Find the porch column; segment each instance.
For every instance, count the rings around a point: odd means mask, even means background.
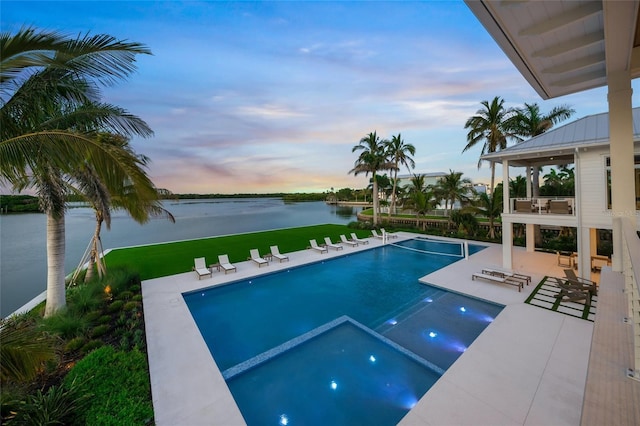
[[[535,226],[536,225],[527,223],[526,226],[526,251],[529,252],[534,252],[535,250]]]
[[[512,268],[512,256],[513,234],[513,226],[510,220],[506,221],[504,215],[510,213],[509,184],[508,186],[509,178],[509,167],[508,160],[503,160],[502,164],[503,170],[503,211],[502,234],[503,262],[503,268],[510,269]]]
[[[631,99],[632,93],[630,75],[628,71],[609,72],[608,79],[608,89],[610,144],[612,217],[629,217],[635,220],[635,190],[634,185],[630,183],[635,181],[634,170],[634,153],[632,107]],[[613,271],[622,271],[622,253],[623,247],[621,227],[615,225],[616,221],[614,221],[613,232],[613,244],[612,267]]]
[[[531,182],[532,176],[532,167],[528,166],[526,168],[526,197],[530,199],[532,198],[532,180]]]

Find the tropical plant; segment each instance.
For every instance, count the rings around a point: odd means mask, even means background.
[[[526,197],[527,191],[527,184],[526,180],[523,176],[519,175],[509,181],[509,185],[510,197]]]
[[[361,173],[365,173],[365,176],[371,173],[373,182],[373,222],[374,226],[378,224],[379,200],[377,173],[382,170],[391,170],[395,167],[394,163],[388,161],[385,149],[386,140],[381,140],[374,131],[361,139],[358,144],[352,148],[352,152],[360,151],[360,155],[356,161],[354,167],[349,173],[354,173],[356,176]]]
[[[401,165],[406,166],[409,171],[413,168],[415,168],[415,162],[412,157],[415,153],[415,147],[411,144],[406,144],[399,133],[397,136],[392,136],[392,140],[388,141],[386,146],[387,154],[394,164],[393,173],[393,187],[391,195],[391,207],[388,216],[391,217],[392,211],[395,215],[397,192],[398,170]]]
[[[495,219],[500,217],[503,208],[502,201],[502,194],[498,191],[493,191],[490,195],[486,193],[480,193],[471,208],[474,213],[487,217],[489,221],[489,238],[493,239],[496,237],[495,232]]]
[[[102,129],[114,134],[149,136],[153,133],[144,121],[120,108],[99,102],[101,86],[110,84],[129,75],[135,68],[135,55],[151,53],[144,45],[119,41],[107,35],[69,37],[57,32],[41,31],[31,28],[22,28],[16,34],[4,33],[0,34],[0,94],[0,179],[18,190],[33,188],[38,195],[41,207],[47,215],[47,261],[48,265],[46,317],[65,306],[64,255],[65,201],[76,171],[87,163],[105,183],[126,175],[132,180],[144,173],[127,152],[108,144],[100,143],[95,132]]]
[[[490,103],[485,100],[481,102],[482,108],[477,110],[476,114],[468,119],[465,124],[465,129],[469,129],[467,136],[467,145],[464,147],[463,152],[467,151],[483,140],[484,142],[481,152],[481,156],[485,154],[499,151],[506,148],[508,138],[513,136],[508,125],[510,118],[514,115],[514,110],[505,108],[504,104],[504,100],[497,96]],[[495,178],[495,163],[491,161],[491,176],[490,191],[492,192],[494,188]],[[478,168],[481,166],[482,158],[478,162]]]
[[[461,172],[455,172],[449,169],[449,173],[441,178],[436,185],[435,190],[441,198],[445,200],[445,210],[449,216],[456,201],[460,201],[462,203],[468,201],[473,190],[471,186],[472,184],[470,179],[462,177],[463,173]]]

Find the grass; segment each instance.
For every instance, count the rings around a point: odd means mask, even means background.
[[[250,249],[257,248],[261,254],[270,253],[270,245],[278,245],[281,253],[303,250],[309,247],[309,239],[316,239],[319,243],[323,242],[324,237],[329,237],[334,241],[338,241],[341,233],[348,236],[352,232],[363,238],[370,235],[369,231],[351,229],[345,225],[326,224],[310,226],[258,232],[200,239],[111,250],[105,258],[106,263],[109,268],[120,267],[126,267],[139,272],[141,281],[190,271],[194,264],[194,258],[204,256],[208,264],[216,264],[218,255],[227,254],[231,262],[239,262],[247,260]]]

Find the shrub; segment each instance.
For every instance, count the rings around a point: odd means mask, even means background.
[[[98,310],[94,310],[85,314],[84,317],[88,322],[93,323],[98,322],[98,321],[102,315],[102,311]]]
[[[90,340],[81,348],[81,352],[85,354],[86,354],[96,349],[100,348],[104,345],[102,341],[98,340]]]
[[[133,295],[134,294],[130,291],[126,290],[120,293],[117,298],[120,300],[130,300]]]
[[[74,380],[70,380],[65,386],[51,386],[45,394],[40,389],[34,394],[28,396],[19,406],[16,416],[10,423],[22,425],[26,424],[33,425],[74,424],[75,422],[76,413],[80,413],[85,410],[92,396],[82,388],[81,384],[77,384]]]
[[[96,322],[99,324],[105,324],[110,323],[112,318],[111,315],[101,315]]]
[[[76,337],[67,342],[65,346],[65,351],[70,352],[79,350],[85,343],[86,341],[87,340],[83,337]]]
[[[106,346],[95,351],[77,363],[64,380],[64,384],[77,380],[82,381],[85,392],[95,394],[88,406],[78,414],[83,424],[100,425],[145,424],[152,422],[153,412],[150,395],[150,384],[146,359],[145,355],[136,350],[129,352],[117,351],[112,347]]]
[[[122,308],[123,311],[128,312],[133,310],[137,308],[139,304],[139,302],[134,301],[130,301],[126,303],[125,303]]]
[[[95,327],[91,330],[90,335],[92,338],[96,338],[104,335],[110,330],[110,326],[107,324],[103,324]]]
[[[141,294],[138,294],[134,295],[131,299],[131,300],[141,302],[143,300],[143,296]]]
[[[82,284],[70,288],[67,296],[69,304],[69,309],[76,313],[83,314],[94,310],[103,305],[106,298],[102,286],[94,282],[86,284]]]
[[[43,319],[42,324],[43,329],[48,332],[59,336],[65,339],[70,339],[84,334],[89,326],[89,323],[86,318],[75,313],[69,310],[63,310],[48,318]]]
[[[21,382],[33,379],[47,361],[55,359],[55,350],[54,339],[37,329],[33,320],[25,317],[9,319],[0,323],[0,376],[3,386],[9,381]]]
[[[118,297],[122,292],[130,290],[130,287],[134,285],[139,285],[139,276],[135,273],[126,268],[114,268],[110,269],[103,282],[104,287],[109,287],[111,293],[114,297]]]
[[[109,305],[107,309],[110,312],[115,312],[121,309],[125,302],[121,300],[116,300]]]

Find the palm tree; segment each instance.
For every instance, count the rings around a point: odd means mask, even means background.
[[[471,208],[474,213],[481,214],[489,219],[489,238],[494,239],[495,237],[495,219],[501,216],[502,210],[502,193],[498,191],[493,191],[490,195],[484,192],[479,194],[476,202]]]
[[[65,201],[73,175],[83,164],[91,164],[96,174],[107,182],[117,176],[135,176],[143,173],[137,165],[127,161],[127,155],[117,148],[101,143],[95,135],[96,130],[104,129],[116,134],[150,136],[152,132],[145,122],[122,109],[108,104],[99,103],[100,86],[110,84],[129,75],[135,68],[135,57],[139,54],[150,54],[149,50],[140,44],[120,42],[107,35],[70,37],[54,32],[23,28],[15,34],[4,33],[0,34],[0,49],[3,53],[0,66],[0,179],[17,189],[34,188],[39,197],[40,204],[47,215],[47,260],[48,264],[46,317],[65,306],[64,263],[64,223]]]
[[[527,185],[526,178],[520,175],[510,180],[509,184],[509,188],[511,197],[526,197]]]
[[[374,131],[361,139],[358,144],[352,148],[352,152],[361,151],[359,156],[355,163],[354,168],[348,172],[357,176],[359,173],[372,174],[373,186],[373,223],[375,227],[378,223],[379,202],[377,172],[383,170],[393,170],[394,164],[389,162],[385,150],[386,140],[381,140]]]
[[[469,129],[467,136],[467,144],[463,150],[463,152],[467,151],[481,141],[485,141],[482,148],[481,155],[498,151],[506,148],[507,144],[507,138],[512,136],[507,125],[511,116],[514,114],[514,110],[504,108],[504,100],[497,96],[490,103],[486,100],[481,102],[483,108],[477,110],[476,114],[468,119],[465,125],[465,129]],[[491,161],[491,176],[490,191],[493,192],[495,180],[495,163]],[[480,159],[478,163],[478,169],[482,160]]]
[[[411,156],[415,155],[415,147],[411,144],[405,144],[400,133],[396,136],[392,136],[391,140],[387,142],[386,149],[390,159],[393,161],[394,165],[393,187],[391,196],[392,198],[391,207],[389,211],[389,218],[392,212],[395,212],[396,203],[397,179],[398,171],[400,165],[404,165],[410,170],[415,167],[415,162]]]
[[[421,215],[426,215],[428,211],[432,210],[434,205],[433,194],[427,187],[425,184],[425,175],[416,175],[414,174],[411,179],[411,183],[408,188],[408,197],[405,203],[415,211],[417,220],[419,221]],[[423,230],[424,228],[424,222],[423,224]]]
[[[450,170],[449,174],[442,177],[438,182],[436,186],[436,191],[445,201],[445,209],[450,221],[450,215],[455,201],[463,202],[469,200],[469,195],[471,183],[470,179],[462,177],[463,173]]]

